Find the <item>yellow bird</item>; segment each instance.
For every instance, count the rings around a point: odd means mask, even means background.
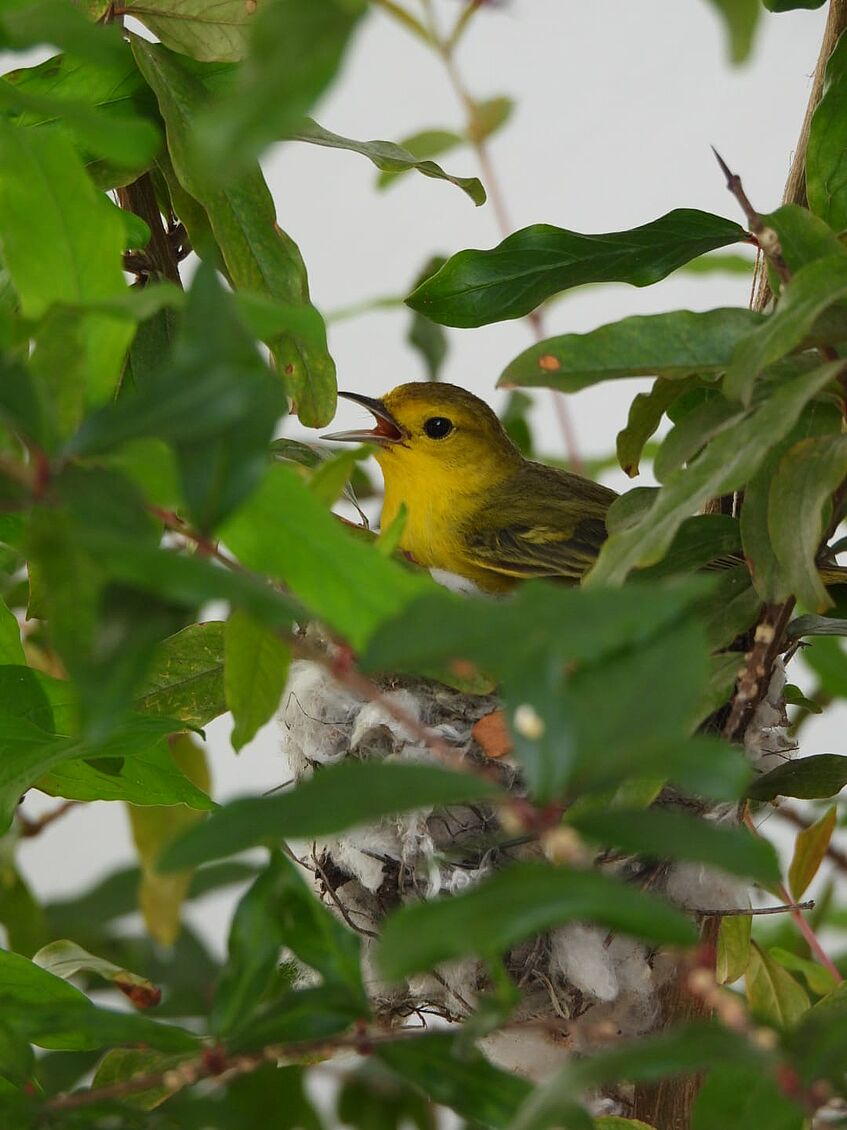
[[[411,383],[398,386],[381,400],[343,391],[338,394],[367,408],[376,419],[376,427],[331,434],[327,439],[373,444],[386,483],[381,525],[386,529],[405,503],[406,517],[399,545],[421,566],[449,571],[474,581],[483,590],[495,593],[509,590],[518,580],[534,577],[558,578],[574,584],[591,567],[606,536],[605,514],[617,493],[588,479],[526,459],[508,437],[495,413],[478,397],[459,387],[442,383]]]

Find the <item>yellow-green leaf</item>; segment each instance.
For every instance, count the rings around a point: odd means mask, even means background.
[[[750,958],[752,917],[748,915],[729,915],[721,919],[717,945],[716,968],[716,978],[719,984],[731,984],[746,972]]]
[[[789,885],[792,896],[798,901],[807,889],[826,854],[836,822],[837,810],[833,805],[822,817],[813,824],[799,832],[795,842],[794,850],[788,873]]]
[[[750,953],[750,960],[746,973],[746,986],[748,1003],[752,1011],[761,1019],[779,1028],[791,1028],[810,1007],[810,1002],[806,991],[790,973],[754,941]]]
[[[140,908],[151,937],[160,944],[168,946],[175,942],[181,927],[181,908],[193,876],[193,868],[164,874],[155,869],[155,862],[165,848],[202,818],[200,814],[184,805],[139,807],[129,804],[128,809],[133,837],[141,864],[142,876],[138,895]],[[181,734],[171,739],[170,746],[174,760],[185,775],[204,792],[209,792],[210,776],[204,751],[189,734]]]

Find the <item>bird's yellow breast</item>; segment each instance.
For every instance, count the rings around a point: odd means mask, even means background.
[[[485,465],[470,469],[464,466],[460,473],[448,461],[442,465],[430,458],[424,460],[408,449],[395,448],[378,452],[377,457],[384,474],[385,491],[382,515],[382,529],[388,528],[405,504],[406,517],[399,545],[422,566],[447,570],[472,579],[490,588],[490,574],[469,561],[464,531],[468,522],[490,495],[492,487],[501,477],[491,466]]]

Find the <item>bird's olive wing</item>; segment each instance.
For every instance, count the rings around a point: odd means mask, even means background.
[[[577,520],[570,528],[523,524],[503,525],[477,530],[469,534],[466,544],[469,559],[477,567],[515,578],[556,578],[576,582],[592,565],[606,536],[605,525],[600,519]]]

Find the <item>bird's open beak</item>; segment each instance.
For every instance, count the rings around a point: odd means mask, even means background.
[[[321,437],[326,440],[376,444],[380,446],[389,446],[401,442],[407,437],[407,433],[394,419],[385,407],[382,401],[355,393],[339,391],[337,395],[361,405],[369,410],[376,419],[376,426],[372,429],[359,429],[329,434]]]

